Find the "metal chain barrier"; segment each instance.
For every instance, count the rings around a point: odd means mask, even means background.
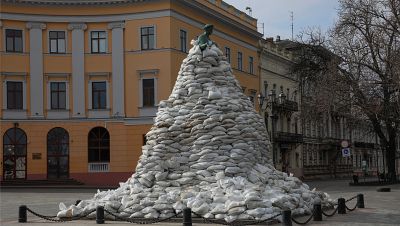
[[[36,216],[43,219],[54,222],[66,222],[70,221],[77,220],[87,217],[90,214],[96,211],[97,210],[93,210],[84,215],[76,217],[69,218],[53,219],[57,217],[58,216],[48,216],[40,214],[34,211],[27,207],[27,211]]]
[[[311,220],[313,217],[315,213],[315,211],[313,211],[309,218],[304,222],[300,222],[296,220],[294,220],[296,219],[292,217],[291,220],[297,224],[302,225],[304,225],[311,221]]]
[[[322,208],[322,214],[327,217],[331,217],[335,215],[337,213],[338,209],[338,207],[336,207],[332,213],[326,213]]]
[[[352,211],[356,209],[357,207],[357,202],[353,208],[349,208],[346,204],[346,209],[350,211]],[[356,196],[355,196],[351,198],[346,200],[346,203],[358,197]]]
[[[357,198],[357,196],[353,196],[355,197],[352,197],[346,200],[346,202],[348,202],[352,200]]]
[[[116,220],[130,222],[128,223],[145,224],[152,224],[166,221],[178,216],[181,212],[177,213],[174,214],[174,215],[167,218],[161,219],[143,219],[125,218],[121,217],[105,209],[104,208],[104,212],[114,217]]]
[[[281,213],[279,213],[272,216],[266,219],[262,220],[247,222],[240,221],[236,220],[232,222],[229,222],[229,223],[225,221],[216,219],[210,219],[202,217],[201,215],[196,213],[192,211],[193,214],[200,218],[202,218],[205,223],[209,223],[216,224],[234,226],[239,226],[254,225],[261,224],[270,221],[283,214]]]

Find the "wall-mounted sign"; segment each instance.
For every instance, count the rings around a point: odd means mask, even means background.
[[[342,156],[345,157],[350,157],[351,155],[350,148],[343,148],[342,151]]]
[[[42,159],[42,153],[32,153],[32,159],[34,160],[38,160]]]

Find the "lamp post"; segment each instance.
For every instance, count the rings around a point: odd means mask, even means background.
[[[275,143],[274,137],[275,131],[276,121],[276,117],[277,117],[275,112],[274,105],[276,101],[276,95],[275,90],[271,90],[268,96],[264,96],[261,94],[258,95],[258,101],[260,109],[260,111],[263,117],[265,124],[265,112],[269,107],[271,111],[270,117],[271,119],[271,133],[270,137],[272,149],[272,153],[273,163],[275,167],[276,159],[276,154],[275,147],[274,143]]]

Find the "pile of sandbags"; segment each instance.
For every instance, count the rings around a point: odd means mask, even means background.
[[[93,199],[82,201],[79,205],[68,208],[60,205],[59,217],[84,215],[97,207],[97,205],[104,205],[106,209],[122,217],[166,218],[187,207],[199,215],[209,218],[224,219],[229,222],[239,219],[265,219],[281,211],[282,208],[291,208],[296,213],[310,212],[314,201],[329,202],[328,195],[309,190],[308,186],[296,178],[276,170],[271,164],[270,144],[263,120],[258,114],[247,96],[243,94],[242,89],[232,73],[230,65],[221,51],[214,44],[202,52],[196,44],[183,61],[174,87],[168,99],[160,102],[154,125],[147,134],[147,143],[142,149],[142,154],[137,165],[135,174],[117,189],[97,193]]]

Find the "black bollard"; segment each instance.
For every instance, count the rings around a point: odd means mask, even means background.
[[[339,198],[338,201],[338,214],[346,214],[346,206],[345,199],[343,198]]]
[[[183,226],[192,226],[192,212],[190,208],[185,208],[183,211]]]
[[[360,208],[365,208],[364,203],[364,198],[363,194],[358,194],[357,197],[357,207]]]
[[[22,205],[20,206],[19,207],[19,211],[18,222],[21,223],[26,223],[27,221],[27,207],[26,205]]]
[[[322,221],[322,208],[320,203],[315,203],[314,206],[314,211],[313,220],[316,221]]]
[[[292,226],[291,211],[292,210],[283,210],[282,213],[282,226]]]
[[[102,206],[97,206],[96,211],[96,223],[99,224],[104,224],[105,220],[104,222],[104,207]]]

